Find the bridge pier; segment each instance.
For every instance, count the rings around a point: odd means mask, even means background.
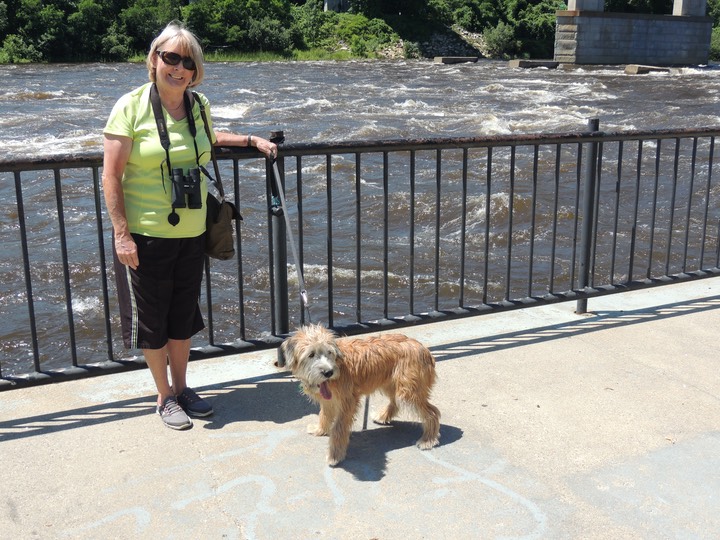
[[[673,16],[696,16],[701,17],[706,15],[707,4],[707,0],[674,0],[673,11]]]
[[[604,0],[568,0],[568,11],[604,11]]]
[[[332,11],[343,12],[349,10],[349,0],[324,0],[324,11]]]
[[[707,0],[674,0],[673,14],[661,15],[618,13],[604,13],[604,0],[568,0],[568,10],[557,12],[556,34],[554,60],[562,63],[577,64],[643,64],[661,66],[703,65],[708,63],[712,28],[712,18],[705,16]]]
[[[673,11],[673,16],[705,16],[707,0],[674,0]],[[604,0],[568,0],[568,11],[604,11]]]

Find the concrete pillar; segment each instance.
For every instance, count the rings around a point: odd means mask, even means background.
[[[703,17],[706,15],[707,5],[707,0],[674,0],[673,9],[673,16],[699,16]]]
[[[604,12],[604,0],[568,0],[568,11],[595,11]],[[675,0],[676,2],[682,0]]]
[[[349,4],[348,0],[324,0],[324,11],[330,11],[343,12],[348,10]]]

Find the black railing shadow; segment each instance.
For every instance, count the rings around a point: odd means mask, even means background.
[[[430,347],[438,362],[470,357],[495,351],[647,322],[655,322],[694,313],[699,313],[720,309],[720,295],[635,310],[599,312],[594,316],[548,326],[489,336]],[[205,396],[213,400],[217,413],[202,424],[205,429],[217,430],[236,422],[261,420],[281,424],[292,422],[317,412],[317,407],[303,396],[289,373],[275,372],[269,374],[233,381],[228,381],[196,388]],[[66,410],[51,411],[44,414],[0,421],[0,442],[59,433],[78,428],[89,427],[151,414],[154,409],[155,396],[145,396],[137,398]],[[357,476],[369,479],[383,470],[382,457],[397,445],[408,445],[407,437],[391,435],[385,443],[383,432],[356,436],[361,446],[366,438],[380,438],[377,454],[372,458],[377,466],[374,473],[353,470],[352,457],[356,454],[351,450],[349,456],[351,461],[347,468]],[[441,432],[444,436],[441,442],[445,444],[460,437],[461,432],[458,428],[442,425]],[[403,422],[398,422],[401,431],[417,431],[419,427],[405,427]],[[23,389],[7,395],[17,396]]]
[[[645,322],[664,320],[691,313],[700,313],[720,308],[720,296],[708,297],[647,308],[623,311],[596,311],[590,316],[584,316],[578,320],[507,333],[431,347],[430,348],[438,362],[444,361],[527,345],[587,334],[598,331],[638,324]]]

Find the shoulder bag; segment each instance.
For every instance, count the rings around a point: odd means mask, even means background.
[[[215,175],[214,183],[219,194],[219,198],[209,192],[206,203],[207,208],[205,242],[205,253],[210,257],[221,260],[227,260],[233,258],[235,254],[235,247],[233,235],[233,223],[237,220],[242,220],[242,217],[232,202],[226,200],[223,188],[218,165],[214,149],[212,136],[210,132],[204,106],[197,93],[193,92],[195,100],[199,105],[207,136],[211,146],[211,153]],[[213,179],[206,174],[211,181]]]

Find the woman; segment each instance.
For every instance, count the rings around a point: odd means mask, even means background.
[[[157,410],[165,425],[173,429],[184,429],[193,426],[189,416],[206,416],[213,413],[212,407],[187,386],[186,376],[192,335],[205,328],[199,306],[204,260],[205,203],[207,187],[204,175],[195,176],[211,159],[210,146],[253,146],[272,159],[277,151],[276,145],[260,137],[210,131],[216,140],[208,141],[198,103],[184,104],[185,89],[197,87],[204,78],[203,55],[198,39],[178,22],[172,22],[152,43],[146,61],[150,82],[122,96],[115,105],[104,130],[103,188],[107,208],[113,227],[113,251],[124,344],[128,348],[141,348],[157,388]],[[167,150],[162,145],[150,97],[156,91],[170,144]],[[197,128],[195,137],[191,136],[187,116],[190,107]],[[173,169],[185,183],[173,183]],[[197,94],[208,112],[209,108],[205,95]]]

